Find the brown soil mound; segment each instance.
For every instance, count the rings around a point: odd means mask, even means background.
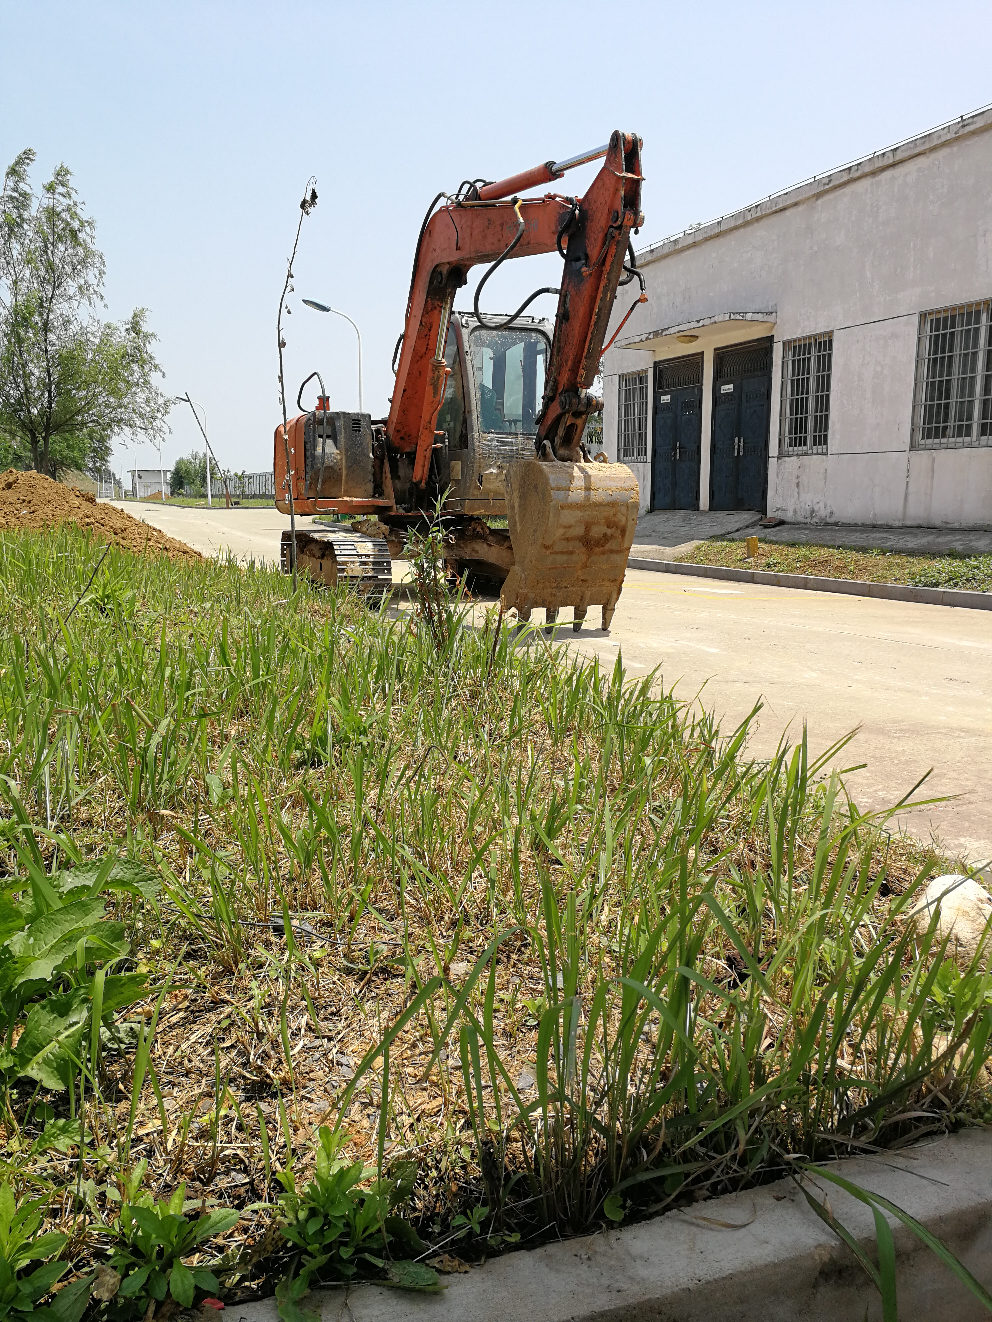
[[[59,483],[39,473],[8,470],[0,475],[0,530],[41,530],[68,523],[93,532],[103,544],[110,543],[126,551],[163,553],[172,559],[202,559],[199,552],[111,505],[97,504],[94,496]]]

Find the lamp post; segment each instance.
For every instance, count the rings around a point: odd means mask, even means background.
[[[192,411],[207,448],[206,461],[206,491],[208,507],[212,507],[211,488],[211,460],[217,462],[211,447],[204,425],[200,420],[197,410],[198,407],[206,418],[204,407],[192,401],[187,391],[186,395],[173,397],[176,401],[188,403]],[[231,508],[231,499],[226,478],[218,462],[217,467],[221,473],[224,486],[227,507]]]
[[[360,331],[353,319],[345,313],[328,305],[309,299],[302,299],[304,304],[314,310],[326,313],[331,313],[340,316],[350,323],[356,333],[358,346],[358,391],[359,413],[363,412],[362,367],[362,348]]]
[[[166,498],[165,490],[164,469],[162,463],[162,443],[160,439],[157,446],[160,465],[160,499],[164,505]]]

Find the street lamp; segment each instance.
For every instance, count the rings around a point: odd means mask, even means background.
[[[207,449],[206,462],[206,486],[207,506],[212,508],[211,487],[211,461],[217,462],[211,446],[204,426],[197,412],[198,407],[206,419],[206,414],[203,406],[192,401],[187,391],[186,395],[173,397],[178,402],[184,402],[189,404],[205,443]],[[226,477],[218,462],[217,465],[224,483],[226,503],[227,507],[231,508],[231,499]]]
[[[305,305],[320,312],[331,313],[342,317],[350,323],[355,331],[358,343],[358,391],[359,413],[363,413],[362,370],[362,351],[360,330],[353,319],[345,313],[330,306],[311,299],[302,299]]]

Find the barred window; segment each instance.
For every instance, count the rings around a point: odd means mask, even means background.
[[[800,454],[827,453],[832,363],[832,332],[804,337],[785,342],[783,346],[781,432],[780,454]]]
[[[619,375],[619,460],[629,462],[647,462],[648,456],[647,426],[648,422],[648,373],[647,370]]]
[[[989,342],[990,300],[923,312],[920,317],[911,448],[916,449],[944,449],[992,446],[992,346]]]

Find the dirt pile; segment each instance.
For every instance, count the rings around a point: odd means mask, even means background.
[[[8,470],[0,474],[0,531],[21,530],[42,530],[68,523],[93,532],[102,543],[110,543],[127,551],[163,553],[172,559],[201,559],[199,552],[111,505],[97,503],[93,495],[61,484],[39,473]]]

